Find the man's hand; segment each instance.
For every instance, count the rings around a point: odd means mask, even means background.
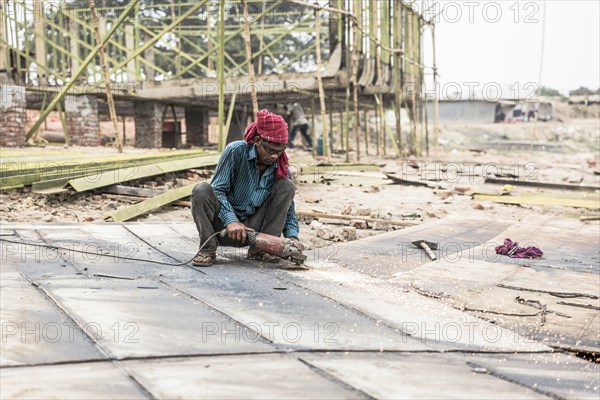
[[[301,243],[297,237],[289,237],[289,239],[293,241],[298,248],[302,251],[305,249],[305,246]]]
[[[246,230],[252,230],[240,222],[233,222],[228,224],[226,228],[228,236],[232,239],[245,243],[247,235],[246,234]]]

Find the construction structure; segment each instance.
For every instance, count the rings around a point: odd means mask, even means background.
[[[244,127],[258,107],[273,110],[285,103],[300,102],[313,116],[313,138],[324,131],[332,134],[337,147],[360,158],[361,153],[384,155],[388,146],[398,155],[421,154],[437,135],[436,112],[429,119],[434,121],[431,140],[421,91],[424,74],[422,37],[424,29],[434,30],[434,22],[423,17],[430,1],[420,5],[426,7],[417,10],[414,3],[390,0],[334,0],[311,3],[302,1],[116,0],[68,0],[54,1],[0,0],[0,62],[2,146],[21,146],[34,140],[41,124],[51,111],[59,111],[68,143],[87,146],[100,144],[99,115],[111,115],[117,144],[119,118],[134,116],[136,126],[135,147],[147,148],[167,146],[178,147],[181,143],[181,130],[175,109],[184,110],[186,134],[182,141],[191,146],[207,146],[209,115],[216,115],[219,127],[218,144],[219,150],[229,141],[240,138]],[[24,131],[25,109],[41,110],[39,119],[28,131]],[[384,110],[395,110],[396,127],[385,126]],[[410,129],[401,130],[401,108],[407,111]],[[164,132],[165,117],[173,120],[171,137]],[[364,124],[367,119],[375,120],[370,138]]]

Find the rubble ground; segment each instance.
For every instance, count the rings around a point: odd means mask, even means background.
[[[301,240],[309,246],[319,247],[332,242],[359,239],[402,227],[393,223],[418,224],[447,216],[476,217],[517,222],[529,215],[559,215],[576,218],[597,215],[598,210],[559,206],[515,205],[476,201],[471,197],[472,192],[500,193],[504,185],[484,184],[482,175],[473,174],[475,165],[489,176],[507,176],[516,175],[518,179],[528,179],[544,182],[598,186],[599,155],[597,151],[599,131],[596,121],[584,121],[573,125],[556,123],[540,125],[537,139],[551,139],[563,146],[561,151],[542,151],[494,149],[482,151],[457,150],[475,146],[473,143],[492,142],[499,137],[516,140],[527,138],[531,129],[530,124],[463,125],[443,126],[441,135],[447,143],[444,147],[433,148],[428,156],[398,159],[394,155],[361,157],[360,164],[377,164],[380,171],[352,171],[349,176],[334,171],[328,174],[328,180],[319,181],[309,174],[295,176],[297,189],[295,203],[296,211],[351,216],[346,219],[300,217],[301,229]],[[99,222],[108,212],[136,203],[139,199],[103,193],[102,189],[81,193],[64,193],[49,195],[32,193],[29,188],[0,191],[0,222]],[[211,170],[192,170],[163,175],[126,183],[131,186],[166,190],[210,179]],[[148,223],[193,222],[189,207],[168,205],[132,221]],[[419,182],[437,183],[438,187],[397,185],[385,180],[384,172]],[[305,160],[311,154],[300,149],[288,150],[289,158]],[[515,187],[512,192],[540,192],[544,190],[530,187]],[[334,154],[330,162],[334,165],[342,163],[344,158],[342,154]],[[80,147],[71,150],[90,153],[98,150]],[[485,129],[486,134],[472,137],[468,134]],[[137,153],[140,149],[126,149]]]

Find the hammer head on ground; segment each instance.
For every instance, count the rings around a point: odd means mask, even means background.
[[[438,248],[438,244],[436,243],[425,240],[416,240],[418,241],[413,241],[412,244],[419,248],[421,248],[421,243],[425,243],[431,250],[435,250]]]

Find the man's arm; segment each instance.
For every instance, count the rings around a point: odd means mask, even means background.
[[[299,226],[295,212],[295,205],[293,200],[289,208],[286,216],[286,220],[283,229],[283,233],[284,237],[288,238],[292,238],[292,237],[297,239],[299,234]]]
[[[235,170],[235,165],[237,161],[231,147],[227,146],[224,150],[217,165],[211,184],[219,201],[220,205],[219,217],[225,226],[229,225],[230,223],[239,221],[226,195],[230,192],[232,186]]]

